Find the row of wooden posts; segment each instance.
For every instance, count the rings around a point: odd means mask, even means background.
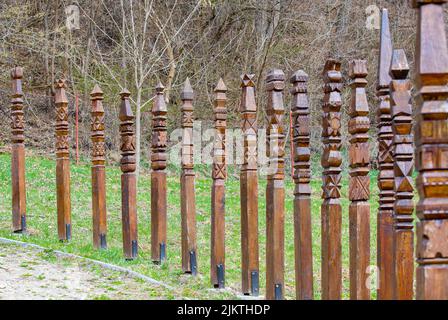
[[[377,94],[379,99],[378,114],[379,210],[377,224],[379,282],[378,299],[412,299],[414,294],[413,168],[415,159],[418,176],[416,183],[420,198],[416,207],[417,221],[416,275],[418,299],[448,299],[448,108],[448,60],[443,9],[444,0],[414,0],[413,4],[418,10],[418,30],[416,52],[416,124],[412,130],[411,82],[408,78],[409,68],[404,50],[392,50],[387,9],[382,11],[380,49]],[[351,91],[349,131],[350,135],[349,159],[350,163],[349,199],[350,249],[350,298],[355,299],[370,299],[370,290],[367,285],[370,260],[369,155],[369,107],[366,94],[367,64],[365,60],[352,60],[348,67]],[[322,116],[322,138],[324,146],[321,159],[323,174],[321,217],[322,235],[322,299],[340,299],[342,290],[341,230],[342,212],[340,200],[341,176],[341,91],[343,87],[340,61],[330,58],[325,64],[323,75],[324,93]],[[268,158],[274,170],[269,173],[266,194],[266,299],[282,299],[284,295],[284,215],[285,211],[284,168],[285,141],[283,92],[285,88],[285,73],[275,68],[266,77]],[[310,120],[307,93],[308,74],[301,70],[292,74],[291,81],[294,172],[294,210],[296,290],[296,299],[313,299],[313,284],[310,168]],[[248,295],[259,295],[257,112],[253,74],[244,74],[241,78],[241,102],[240,109],[244,139],[244,160],[240,175],[241,207],[242,292]],[[211,201],[211,282],[214,287],[223,288],[225,284],[225,187],[226,171],[225,142],[226,120],[226,87],[221,78],[214,91],[214,106],[215,140],[213,158]],[[166,107],[163,86],[158,84],[152,110],[151,197],[151,258],[158,264],[166,259],[166,233],[167,199],[166,174],[167,154]],[[193,91],[187,78],[181,95],[183,131],[181,161],[182,270],[195,275],[198,271],[197,257],[193,152]],[[137,227],[134,122],[127,89],[121,95],[120,122],[121,144],[123,248],[126,260],[137,258]],[[93,244],[97,248],[106,248],[105,154],[103,92],[96,85],[91,94]],[[71,235],[70,172],[68,129],[68,102],[64,80],[58,80],[55,85],[57,180],[57,215],[59,240],[69,240]],[[26,231],[23,96],[21,85],[22,69],[17,67],[12,70],[13,88],[12,111],[13,123],[12,156],[13,228],[15,232]]]

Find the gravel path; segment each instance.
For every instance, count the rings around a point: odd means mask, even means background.
[[[138,279],[132,278],[122,273],[114,271],[83,261],[79,261],[73,258],[59,257],[51,251],[0,243],[0,300],[23,299],[30,300],[37,299],[68,300],[91,299],[175,299],[179,298],[169,289]]]

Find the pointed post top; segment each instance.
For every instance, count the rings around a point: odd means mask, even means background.
[[[181,93],[181,100],[193,100],[194,98],[194,92],[191,86],[189,78],[187,77],[184,83],[184,86]]]
[[[384,88],[388,87],[391,79],[390,77],[389,70],[392,57],[392,43],[390,29],[389,24],[388,9],[382,9],[381,21],[380,38],[380,48],[378,68],[378,88]]]
[[[244,113],[247,112],[256,112],[257,108],[255,98],[255,89],[254,91],[255,84],[253,80],[255,76],[254,74],[244,74],[242,75],[241,76],[241,83],[242,93],[240,107],[240,112]]]
[[[218,82],[216,88],[215,86],[214,92],[216,93],[220,92],[223,93],[227,92],[227,88],[222,78],[220,78]]]
[[[164,88],[165,88],[161,82],[159,82],[156,86],[155,88],[156,94],[154,101],[153,107],[152,108],[152,112],[153,114],[160,113],[165,113],[167,112],[167,108],[164,95]]]
[[[24,78],[23,77],[23,68],[18,66],[11,70],[11,78],[15,80]]]
[[[241,87],[254,87],[255,85],[254,81],[255,74],[248,74],[246,73],[241,75]]]
[[[392,60],[390,70],[390,74],[393,79],[406,79],[407,76],[409,72],[409,66],[406,55],[405,51],[402,49],[397,49],[393,51],[393,53]]]
[[[127,97],[130,97],[131,93],[129,92],[127,88],[123,88],[121,92],[119,94],[122,98],[123,99]]]
[[[60,103],[68,103],[68,98],[67,98],[65,90],[67,86],[66,85],[66,80],[64,79],[59,79],[55,81],[55,96],[54,96],[56,105],[57,104]]]
[[[131,120],[134,118],[129,99],[130,96],[130,92],[125,88],[120,92],[121,100],[122,100],[120,108],[119,119],[122,121]]]
[[[161,82],[159,81],[155,88],[156,94],[163,94],[165,88]]]
[[[94,88],[93,89],[90,94],[91,98],[91,100],[102,100],[103,98],[103,92],[101,88],[100,88],[98,84],[95,84]]]
[[[307,82],[309,79],[309,77],[307,73],[303,70],[298,70],[291,76],[290,81],[290,83],[301,82]]]

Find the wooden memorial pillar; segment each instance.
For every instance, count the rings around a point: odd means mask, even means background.
[[[107,231],[106,212],[105,157],[105,134],[103,98],[103,92],[99,86],[95,85],[94,90],[90,93],[92,106],[91,111],[92,120],[91,125],[91,131],[92,149],[91,153],[92,159],[92,196],[93,230],[93,244],[96,249],[107,249],[107,243],[106,237]]]
[[[167,203],[166,172],[167,156],[166,152],[167,146],[167,130],[166,126],[167,114],[167,108],[164,95],[164,86],[160,83],[155,87],[156,93],[152,110],[152,141],[151,166],[152,170],[151,175],[151,255],[153,263],[161,263],[166,261],[167,214]]]
[[[307,94],[308,76],[302,69],[293,74],[290,81],[293,85],[291,90],[292,98],[291,108],[293,121],[294,171],[293,179],[295,184],[294,199],[294,203],[295,265],[296,299],[301,300],[309,300],[313,299],[313,267],[312,244],[311,200],[311,191],[310,180],[311,176],[310,163],[310,113]]]
[[[417,180],[417,187],[420,197],[417,206],[417,248],[416,253],[418,265],[417,270],[417,299],[431,299],[444,300],[448,299],[448,243],[447,239],[448,231],[448,112],[447,108],[448,90],[448,58],[443,5],[447,0],[413,0],[413,6],[418,9],[418,21],[416,57],[417,121],[415,133]]]
[[[216,288],[224,288],[225,284],[225,180],[227,175],[225,142],[226,128],[227,110],[225,105],[227,100],[226,95],[227,89],[222,79],[220,79],[214,91],[215,92],[214,105],[215,137],[213,153],[213,166],[212,179],[213,177],[212,192],[211,235],[211,283]]]
[[[181,197],[182,243],[182,270],[186,273],[197,274],[197,256],[196,233],[196,220],[195,197],[195,177],[193,159],[193,106],[192,102],[194,98],[194,92],[187,77],[181,95],[182,103],[182,143],[181,156],[182,170],[180,182],[181,184]]]
[[[269,72],[266,78],[266,87],[268,98],[266,111],[268,119],[267,136],[267,156],[269,160],[268,177],[266,192],[266,299],[271,300],[280,300],[284,299],[284,205],[285,198],[284,183],[284,152],[285,137],[283,121],[284,114],[283,91],[285,87],[285,76],[282,70],[274,69]]]
[[[16,67],[11,70],[12,88],[11,110],[12,124],[11,122],[12,131],[12,148],[11,165],[12,199],[12,210],[13,232],[19,233],[26,232],[26,194],[25,171],[25,146],[24,142],[25,138],[24,133],[24,122],[23,99],[22,83],[23,73],[23,69],[20,67]]]
[[[392,147],[392,137],[390,105],[390,93],[389,84],[391,80],[389,72],[392,56],[392,46],[387,9],[383,9],[381,21],[379,66],[378,71],[377,95],[379,102],[377,117],[378,127],[378,156],[377,158],[379,170],[378,176],[379,198],[379,209],[377,217],[377,263],[379,271],[379,282],[377,292],[377,298],[381,300],[389,300],[393,299],[393,220],[394,193],[394,181]]]
[[[323,202],[321,207],[322,243],[322,265],[321,269],[322,275],[322,299],[327,300],[341,300],[342,282],[341,236],[342,212],[340,200],[341,176],[341,169],[342,159],[340,150],[341,146],[341,109],[342,103],[341,96],[342,84],[341,63],[333,59],[328,59],[325,65],[323,75],[325,84],[324,91],[322,127],[323,155],[322,153],[321,162],[323,169]]]
[[[248,295],[258,296],[259,292],[259,256],[258,233],[258,169],[257,146],[257,108],[255,100],[255,85],[253,81],[254,74],[243,74],[241,77],[241,83],[242,93],[240,109],[242,120],[242,127],[244,143],[244,149],[243,164],[241,168],[240,179],[241,224],[242,271],[242,293]]]
[[[120,147],[121,153],[121,169],[122,173],[121,178],[122,206],[122,223],[123,249],[124,255],[126,260],[131,260],[137,258],[138,252],[137,214],[137,195],[136,176],[135,172],[136,168],[135,147],[134,122],[134,118],[129,99],[130,93],[126,88],[120,93],[121,99],[121,103],[119,116],[120,122],[120,127],[121,143]]]
[[[414,252],[413,215],[414,208],[412,179],[413,167],[413,155],[414,149],[413,145],[412,122],[411,84],[407,77],[409,72],[409,68],[404,50],[394,50],[390,72],[392,79],[390,86],[393,139],[394,171],[394,190],[395,194],[394,211],[394,245],[393,250],[394,272],[394,299],[403,300],[411,300],[413,296]]]
[[[369,153],[368,132],[370,127],[369,114],[369,107],[366,94],[367,76],[367,60],[352,60],[349,65],[349,75],[351,79],[351,97],[349,131],[351,135],[349,152],[350,170],[349,197],[350,202],[349,213],[350,249],[350,298],[353,300],[370,300],[370,290],[367,285],[369,275],[368,270],[370,263],[370,185],[369,166],[370,160]]]
[[[68,132],[69,128],[68,117],[68,100],[66,94],[66,81],[61,79],[55,82],[56,127],[56,177],[57,199],[57,216],[58,236],[60,241],[67,241],[71,239],[71,206],[70,183],[70,170],[69,147],[69,137]]]

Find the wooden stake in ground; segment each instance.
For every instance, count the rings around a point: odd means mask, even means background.
[[[342,84],[341,63],[333,59],[328,59],[325,65],[323,75],[325,84],[324,87],[324,93],[322,125],[322,139],[324,147],[321,159],[321,163],[323,168],[323,202],[321,207],[322,243],[322,299],[327,300],[341,300],[342,286],[341,231],[342,217],[342,210],[340,200],[341,176],[341,170],[342,158],[340,150],[341,146],[341,109],[342,103],[341,96]]]
[[[392,154],[392,136],[390,105],[390,91],[389,86],[391,79],[389,72],[392,56],[392,46],[387,9],[383,9],[381,21],[379,66],[378,73],[377,94],[379,101],[377,123],[378,121],[378,158],[377,158],[379,170],[378,176],[379,198],[379,209],[377,219],[377,263],[379,270],[379,283],[377,291],[377,297],[381,300],[388,300],[393,299],[393,222],[394,190],[393,155]]]
[[[395,194],[394,213],[394,248],[393,252],[394,270],[394,299],[403,300],[411,300],[413,296],[414,254],[413,215],[414,208],[413,195],[412,176],[414,164],[413,159],[414,148],[413,144],[412,123],[411,84],[407,77],[409,72],[409,68],[404,50],[394,50],[390,72],[392,77],[390,85],[392,125],[393,136],[394,174],[394,190]]]
[[[244,145],[244,153],[240,176],[241,227],[242,270],[242,290],[243,294],[248,295],[258,296],[259,292],[259,256],[258,233],[258,184],[257,131],[257,108],[255,100],[255,85],[253,81],[254,74],[242,74],[241,81],[242,94],[240,107]]]
[[[291,109],[292,113],[293,133],[294,174],[293,176],[295,185],[294,196],[294,203],[295,265],[296,299],[301,300],[309,300],[313,299],[313,267],[312,244],[311,203],[311,193],[310,180],[311,176],[310,165],[310,113],[307,92],[308,76],[303,70],[299,70],[292,75],[290,81],[293,85],[290,91],[292,98]]]
[[[135,172],[136,168],[135,149],[134,120],[134,116],[129,102],[130,92],[125,89],[120,93],[121,99],[121,103],[119,116],[120,122],[120,127],[121,143],[120,147],[121,153],[121,169],[122,173],[121,180],[122,204],[122,222],[123,248],[125,259],[130,260],[135,259],[138,254],[137,212],[137,195],[136,176]]]
[[[65,80],[59,79],[55,84],[56,125],[56,177],[57,199],[57,214],[58,236],[60,241],[66,241],[71,239],[71,205],[70,172],[69,143],[69,137],[68,132],[69,128],[68,117],[68,100],[66,94],[66,85]]]
[[[222,79],[220,79],[215,89],[214,108],[215,138],[213,152],[213,166],[212,179],[213,177],[212,192],[211,233],[211,283],[216,288],[224,288],[225,284],[225,182],[227,174],[226,163],[226,155],[225,142],[226,128],[227,110],[225,105],[227,100],[226,95],[227,89]]]
[[[11,71],[12,87],[11,114],[12,120],[12,146],[11,169],[12,195],[12,210],[13,232],[19,233],[26,232],[26,196],[25,167],[24,122],[23,99],[22,83],[23,73],[23,69],[20,67],[16,67]]]
[[[106,239],[107,229],[106,192],[105,177],[105,129],[104,120],[103,93],[101,89],[97,84],[90,94],[91,98],[91,117],[92,115],[91,129],[92,151],[91,150],[92,164],[92,196],[93,230],[93,244],[96,249],[107,249],[107,243]]]
[[[283,120],[285,111],[283,100],[283,91],[285,87],[285,76],[282,70],[274,69],[269,72],[266,79],[266,87],[268,98],[266,111],[268,119],[267,136],[267,156],[269,160],[268,177],[266,192],[266,299],[271,300],[282,300],[284,297],[284,204],[285,197],[284,184],[284,154],[285,136]]]
[[[160,83],[155,87],[156,93],[152,110],[152,138],[151,145],[152,149],[151,158],[151,166],[152,170],[151,175],[151,255],[153,263],[163,263],[166,259],[166,249],[167,207],[166,172],[167,153],[166,155],[167,143],[167,133],[166,122],[167,108],[164,95],[164,86]]]
[[[180,182],[181,184],[181,197],[182,243],[182,270],[186,273],[197,274],[197,256],[196,233],[196,220],[195,197],[195,177],[193,159],[193,106],[192,102],[194,98],[194,93],[191,87],[188,77],[185,82],[181,95],[182,103],[181,113],[182,111],[182,143],[181,156],[182,170]]]
[[[368,268],[370,264],[370,183],[369,168],[370,158],[369,153],[368,132],[370,128],[369,113],[369,107],[365,88],[367,84],[367,60],[352,60],[349,65],[349,75],[351,79],[351,97],[349,131],[351,135],[349,153],[350,169],[349,200],[351,201],[349,209],[350,241],[350,298],[353,300],[370,300],[370,290],[368,286]]]
[[[417,224],[417,278],[417,299],[429,299],[448,300],[448,243],[447,239],[448,231],[448,112],[447,108],[448,90],[448,57],[444,18],[444,10],[443,5],[447,0],[430,1],[414,0],[413,4],[418,10],[418,24],[416,54],[417,120],[415,135],[416,152],[417,186],[419,194],[419,201],[417,205],[417,215],[420,220]]]

